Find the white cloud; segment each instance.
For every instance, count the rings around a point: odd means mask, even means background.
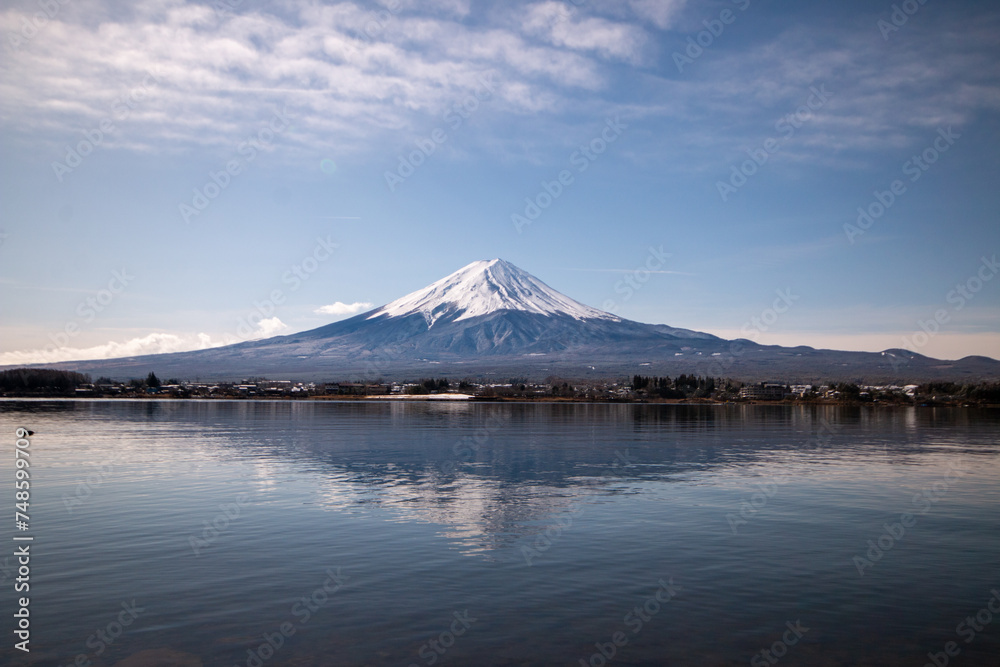
[[[613,113],[662,125],[637,156],[692,170],[717,168],[741,154],[749,140],[763,139],[775,121],[803,103],[810,85],[827,84],[835,97],[781,151],[780,160],[803,162],[822,160],[844,169],[865,163],[850,153],[910,147],[941,125],[958,124],[1000,107],[994,46],[997,23],[906,26],[910,39],[893,42],[891,50],[852,24],[798,27],[735,49],[720,45],[678,74],[669,53],[683,43],[683,35],[660,35],[650,27],[675,28],[684,0],[590,0],[581,4],[543,0],[484,10],[466,0],[388,0],[372,6],[353,1],[264,5],[242,2],[235,12],[220,15],[192,2],[163,0],[116,12],[101,3],[67,4],[27,42],[0,57],[0,129],[58,160],[66,147],[110,117],[115,126],[101,145],[130,151],[185,152],[209,148],[232,155],[238,142],[259,131],[278,109],[288,108],[294,126],[276,140],[274,150],[371,152],[376,141],[412,141],[413,133],[480,88],[483,74],[495,70],[498,90],[483,111],[521,124],[484,123],[482,134],[466,137],[491,151],[523,157],[525,144],[544,149],[572,134],[576,122]],[[34,7],[0,9],[0,35],[17,34]],[[116,101],[136,89],[151,70],[156,79],[123,118]],[[623,99],[616,83],[628,78],[633,94]],[[629,73],[621,62],[653,68]]]
[[[507,82],[529,88],[539,98],[560,98],[558,93],[601,86],[599,63],[583,54],[530,44],[516,32],[488,24],[471,26],[456,19],[469,11],[468,1],[440,0],[429,8],[422,3],[394,11],[375,9],[346,1],[330,5],[307,3],[286,6],[287,13],[242,5],[236,13],[217,14],[192,3],[170,2],[96,20],[67,10],[58,14],[17,49],[8,49],[0,62],[0,123],[26,137],[46,136],[56,151],[109,118],[115,130],[105,133],[102,146],[133,150],[184,151],[211,144],[230,152],[246,135],[256,133],[275,111],[287,107],[294,119],[294,130],[280,137],[280,146],[336,146],[341,153],[370,147],[371,137],[412,128],[422,115],[438,115],[479,88],[482,74],[497,69],[501,86],[490,105],[502,111],[525,112],[522,95],[507,97],[503,89]],[[31,9],[0,9],[0,35],[16,34]],[[138,87],[150,71],[155,79],[127,112],[116,102]],[[615,53],[610,34],[585,39],[610,41],[602,53]]]
[[[641,59],[641,50],[647,39],[644,31],[638,27],[597,18],[581,18],[572,7],[563,2],[549,1],[534,5],[527,9],[521,24],[525,32],[539,36],[554,45],[576,50],[595,51],[605,57],[623,60],[637,64]]]
[[[373,303],[363,302],[356,302],[348,304],[339,301],[332,304],[323,306],[313,311],[318,314],[341,315],[355,314],[364,310],[372,307]]]
[[[665,29],[673,27],[679,13],[684,7],[686,0],[630,0],[629,4],[637,15],[654,23],[658,28]]]
[[[259,324],[257,330],[252,338],[266,338],[277,334],[289,328],[277,317],[262,319]]]
[[[996,40],[984,30],[965,26],[959,28],[928,27],[924,36],[914,24],[914,39],[885,49],[882,42],[835,25],[821,32],[811,27],[792,27],[779,35],[734,51],[719,49],[687,66],[677,80],[650,89],[650,102],[627,106],[630,117],[655,120],[669,118],[674,131],[651,136],[645,153],[669,167],[677,165],[684,170],[725,170],[769,137],[784,138],[775,124],[801,109],[811,97],[813,88],[824,87],[830,94],[828,101],[809,115],[775,156],[774,164],[820,164],[843,170],[870,169],[872,154],[899,150],[899,163],[906,159],[905,151],[934,139],[937,128],[954,125],[957,130],[983,113],[1000,111],[1000,67],[988,61]],[[942,53],[932,57],[923,45],[942,42]]]
[[[382,3],[391,9],[395,5],[409,10],[422,9],[436,9],[446,14],[450,14],[461,17],[469,15],[471,8],[471,0],[382,0]]]

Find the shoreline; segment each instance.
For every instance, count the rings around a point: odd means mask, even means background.
[[[595,399],[579,397],[488,397],[465,395],[432,394],[428,395],[345,395],[249,397],[226,396],[212,397],[205,396],[181,397],[159,395],[145,396],[107,396],[89,397],[50,395],[0,395],[0,401],[124,401],[147,402],[220,402],[224,401],[243,402],[358,402],[375,403],[398,402],[538,404],[643,405],[717,406],[762,406],[783,407],[806,406],[892,408],[948,408],[971,409],[1000,409],[1000,404],[957,401],[924,401],[911,403],[883,401],[844,401],[832,399],[764,400],[739,400],[723,401],[705,398],[693,399]]]

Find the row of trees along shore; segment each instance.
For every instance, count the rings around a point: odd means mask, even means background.
[[[511,378],[507,383],[482,383],[467,379],[456,382],[443,378],[430,378],[397,384],[408,394],[468,393],[483,398],[625,400],[655,401],[660,400],[738,400],[744,383],[737,380],[681,374],[675,378],[637,375],[627,379],[601,381],[571,382],[553,376],[542,383],[531,382],[526,378]],[[102,377],[93,382],[89,376],[77,372],[47,369],[21,368],[0,371],[0,394],[7,396],[126,396],[149,395],[183,397],[204,395],[205,383],[185,383],[172,378],[162,382],[153,371],[145,377],[121,382]],[[975,383],[933,382],[910,386],[906,392],[899,386],[870,386],[842,382],[818,386],[797,396],[794,400],[821,400],[833,398],[841,403],[953,404],[1000,405],[1000,383],[981,382]],[[310,384],[310,390],[295,392],[301,397],[340,393],[342,383]],[[238,384],[218,383],[212,396],[236,396]],[[389,387],[380,379],[372,383],[353,383],[358,387],[380,387],[385,394]]]

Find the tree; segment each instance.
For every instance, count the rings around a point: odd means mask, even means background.
[[[860,389],[858,385],[853,383],[839,383],[834,385],[834,389],[839,392],[839,396],[841,399],[854,400],[858,400],[860,397]]]
[[[161,382],[157,377],[154,372],[151,371],[146,378],[145,382],[148,387],[153,388],[158,388],[161,386]]]
[[[18,392],[33,392],[37,393],[54,392],[68,393],[82,384],[89,384],[90,377],[75,372],[44,369],[36,369],[23,368],[7,370],[0,372],[0,390]]]

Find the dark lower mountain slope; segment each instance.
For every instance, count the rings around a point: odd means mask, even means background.
[[[898,349],[879,353],[818,350],[808,347],[763,346],[749,341],[728,341],[711,335],[623,320],[577,320],[567,316],[534,314],[517,311],[500,311],[460,321],[437,321],[430,329],[422,316],[368,319],[370,313],[301,333],[192,352],[58,364],[54,367],[119,378],[143,376],[152,369],[162,377],[221,379],[260,376],[276,379],[344,380],[433,376],[506,378],[513,376],[540,379],[552,375],[581,378],[690,373],[755,380],[778,379],[789,381],[856,380],[871,381],[979,380],[1000,378],[1000,362],[983,357],[969,357],[956,361],[942,361]]]

